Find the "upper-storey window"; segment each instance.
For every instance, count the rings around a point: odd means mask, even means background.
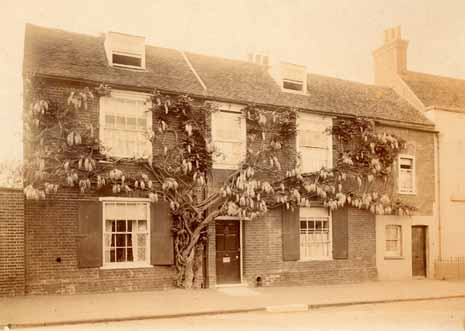
[[[120,33],[110,32],[106,34],[105,43],[105,49],[108,61],[111,66],[131,68],[134,69],[145,69],[145,38],[141,37],[124,34]]]
[[[212,121],[211,125],[212,133],[212,139],[218,153],[213,158],[213,167],[219,169],[234,169],[245,159],[246,149],[246,123],[245,118],[241,111],[241,106],[225,104],[218,104],[220,110],[212,113]]]
[[[147,94],[118,91],[112,91],[112,95],[108,97],[102,97],[100,100],[100,138],[108,151],[109,155],[117,157],[150,157],[152,154],[152,146],[147,134],[152,129],[152,114],[148,109]]]
[[[305,93],[306,89],[307,76],[305,67],[304,66],[287,63],[281,63],[282,86],[282,90],[287,91]]]
[[[399,155],[399,193],[406,194],[415,194],[416,191],[415,186],[415,157],[408,155]]]
[[[332,141],[331,136],[324,131],[331,126],[332,122],[330,118],[306,113],[300,113],[298,116],[297,130],[298,128],[297,136],[298,140],[297,149],[300,155],[302,172],[311,172],[318,171],[323,167],[332,167]]]

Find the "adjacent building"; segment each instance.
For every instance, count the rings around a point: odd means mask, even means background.
[[[410,71],[407,66],[407,53],[408,41],[402,38],[399,26],[385,31],[384,44],[378,49],[373,52],[374,62],[375,84],[392,88],[414,107],[434,122],[437,132],[435,136],[436,174],[430,174],[437,179],[437,199],[436,212],[438,220],[438,256],[436,278],[465,277],[465,247],[463,240],[465,233],[465,161],[465,137],[463,133],[465,126],[465,80],[454,78]]]

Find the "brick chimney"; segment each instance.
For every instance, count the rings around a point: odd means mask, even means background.
[[[384,45],[373,52],[374,66],[374,80],[375,84],[385,86],[391,86],[392,79],[397,75],[401,74],[407,70],[407,53],[408,41],[401,38],[401,30],[399,25],[398,27],[391,28],[384,31]]]

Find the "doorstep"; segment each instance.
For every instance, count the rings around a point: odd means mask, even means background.
[[[248,287],[248,283],[246,282],[243,282],[241,283],[222,284],[215,284],[215,288],[225,288],[242,287]]]

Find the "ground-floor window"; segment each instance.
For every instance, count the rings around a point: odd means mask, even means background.
[[[300,259],[305,260],[332,259],[331,225],[331,218],[327,208],[300,208]]]
[[[402,254],[401,245],[402,247],[402,230],[401,225],[386,225],[385,228],[385,256],[392,257],[400,257]]]
[[[144,202],[105,202],[103,210],[104,248],[103,246],[104,257],[103,261],[104,265],[139,264],[149,264],[149,242],[150,238],[149,233],[149,204]]]

